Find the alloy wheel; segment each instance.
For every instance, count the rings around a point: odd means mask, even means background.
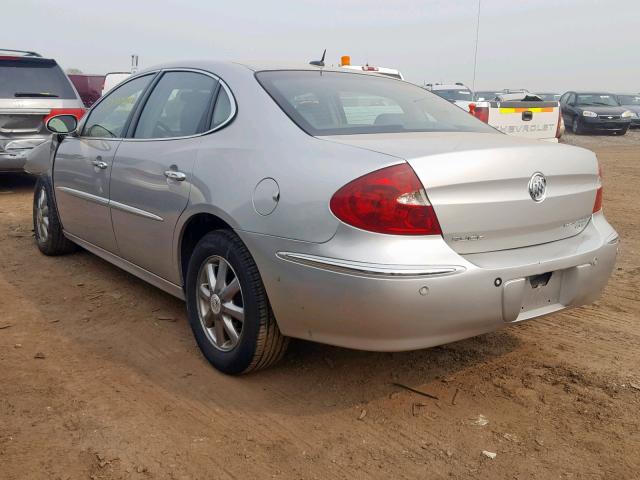
[[[37,233],[39,238],[42,242],[46,242],[48,238],[49,230],[49,209],[46,192],[45,188],[41,188],[37,201],[36,210],[36,221]]]
[[[208,258],[200,268],[197,285],[198,291],[198,313],[200,321],[209,340],[216,348],[222,351],[231,351],[238,343],[242,332],[244,320],[244,306],[242,292],[238,277],[230,264],[223,258],[216,255]]]

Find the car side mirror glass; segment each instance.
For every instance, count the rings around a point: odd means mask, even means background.
[[[68,134],[72,133],[76,130],[78,123],[77,118],[72,115],[57,115],[49,119],[46,124],[46,128],[51,132],[55,134]]]

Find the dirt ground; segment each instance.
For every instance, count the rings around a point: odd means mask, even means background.
[[[281,364],[269,370],[240,378],[226,377],[210,367],[199,353],[189,329],[183,303],[85,252],[52,259],[38,253],[32,237],[31,215],[32,179],[13,175],[0,175],[0,479],[209,479],[244,478],[323,479],[327,478],[584,479],[638,479],[640,472],[640,131],[621,137],[567,137],[564,141],[594,149],[602,162],[605,178],[605,213],[623,238],[616,270],[601,300],[594,305],[561,313],[446,346],[408,353],[381,354],[354,351],[295,341]],[[437,400],[401,389],[392,383],[401,383],[437,396]],[[496,452],[494,460],[481,452]]]

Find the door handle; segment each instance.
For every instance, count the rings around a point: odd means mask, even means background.
[[[186,175],[182,172],[174,170],[167,170],[163,173],[167,178],[178,181],[183,181],[186,179]]]
[[[108,166],[109,165],[105,162],[97,159],[92,161],[92,165],[100,169],[106,169]]]

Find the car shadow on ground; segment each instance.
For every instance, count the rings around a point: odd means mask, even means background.
[[[8,194],[16,192],[32,190],[35,184],[36,177],[27,174],[19,173],[4,173],[0,172],[0,193]]]
[[[364,352],[293,339],[283,360],[272,368],[239,377],[225,376],[209,365],[196,347],[187,318],[184,303],[86,251],[55,258],[38,255],[32,238],[8,238],[3,248],[7,253],[33,250],[34,256],[18,268],[41,268],[59,286],[56,291],[33,298],[29,302],[43,314],[34,321],[71,341],[77,350],[75,354],[98,361],[112,373],[108,381],[118,382],[118,378],[139,377],[151,382],[161,391],[169,391],[178,398],[186,398],[210,409],[221,404],[237,413],[258,411],[289,415],[304,415],[347,409],[387,397],[402,389],[395,384],[424,389],[437,396],[451,394],[449,382],[456,374],[518,349],[521,341],[507,329],[447,345],[415,351],[395,353]],[[34,178],[22,175],[11,177],[11,182],[0,186],[2,192],[26,192],[33,188]],[[5,272],[4,278],[21,292],[30,287],[19,270]]]

